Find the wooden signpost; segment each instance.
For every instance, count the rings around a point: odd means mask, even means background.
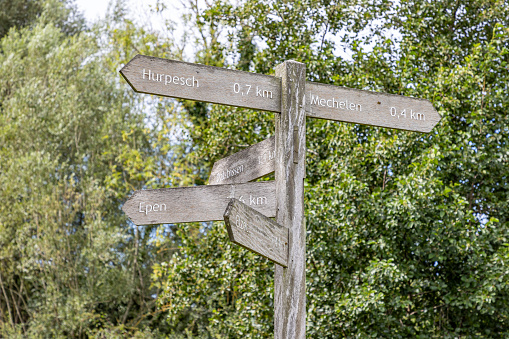
[[[271,173],[274,172],[275,144],[275,137],[271,137],[261,142],[251,146],[228,157],[222,159],[214,163],[209,179],[209,185],[224,184],[243,183],[254,180]]]
[[[274,301],[274,338],[305,338],[306,328],[305,255],[306,233],[303,201],[306,146],[306,117],[325,119],[427,133],[440,121],[440,116],[428,100],[347,88],[305,81],[306,69],[304,64],[288,60],[276,67],[275,76],[271,76],[138,55],[129,62],[120,72],[136,92],[277,112],[275,119],[275,136],[215,163],[207,186],[187,187],[137,191],[124,205],[123,210],[136,225],[216,220],[225,219],[230,240],[275,262]],[[272,172],[275,172],[275,182],[248,182]],[[276,222],[268,218],[275,217]]]
[[[305,264],[306,258],[306,234],[304,214],[304,189],[306,142],[306,122],[304,106],[306,69],[304,64],[291,61],[286,61],[276,67],[276,75],[282,79],[282,89],[281,114],[275,117],[276,157],[275,179],[276,183],[277,212],[276,219],[277,223],[289,229],[288,267],[284,268],[275,264],[274,287],[274,338],[305,338],[306,326],[306,290],[305,286],[306,270]]]
[[[245,204],[236,199],[231,199],[224,213],[224,218],[230,240],[235,243],[247,249],[259,254],[268,259],[284,267],[287,267],[288,251],[288,228],[281,226],[271,219]]]

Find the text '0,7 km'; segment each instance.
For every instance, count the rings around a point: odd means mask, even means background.
[[[138,92],[177,98],[194,100],[275,112],[281,112],[281,80],[277,77],[241,71],[146,56],[136,55],[120,72],[133,89]],[[428,133],[442,119],[429,100],[354,89],[307,81],[305,85],[305,105],[306,115],[310,117],[398,129]]]

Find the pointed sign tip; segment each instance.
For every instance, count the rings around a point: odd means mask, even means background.
[[[131,64],[134,64],[136,60],[144,56],[140,54],[138,54],[135,56],[122,67],[119,71],[119,72],[127,83],[131,86],[134,91],[139,93],[139,92],[133,82],[129,80],[128,73],[129,67],[130,69]]]

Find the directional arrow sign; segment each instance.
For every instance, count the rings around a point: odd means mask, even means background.
[[[224,218],[227,228],[230,240],[235,243],[268,259],[282,266],[287,267],[288,253],[288,228],[283,227],[276,223],[276,222],[236,199],[231,199],[224,214]]]
[[[138,92],[178,98],[195,100],[240,107],[277,112],[281,112],[281,80],[277,77],[216,67],[139,55],[136,55],[120,72],[133,89]],[[428,133],[442,119],[431,103],[427,100],[375,92],[359,90],[311,82],[306,82],[305,88],[306,100],[306,115],[310,117],[376,126]]]
[[[275,137],[271,137],[261,142],[251,146],[228,157],[222,159],[214,163],[209,179],[209,185],[243,183],[248,182],[268,174],[274,171],[275,143]]]
[[[119,71],[136,92],[222,104],[226,105],[278,112],[280,111],[281,101],[280,95],[281,89],[281,79],[274,77],[253,73],[178,61],[138,55]]]
[[[396,95],[366,91],[310,82],[306,82],[306,115],[310,117],[376,126],[429,133],[436,124],[440,121],[441,117],[434,108],[430,101],[426,100]]]
[[[275,185],[274,181],[227,185],[201,186],[144,190],[137,191],[127,200],[122,209],[135,225],[146,225],[168,223],[179,223],[223,220],[223,212],[232,198],[236,198],[269,217],[275,217],[276,213]]]

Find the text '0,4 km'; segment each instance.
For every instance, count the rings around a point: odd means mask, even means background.
[[[222,104],[281,113],[281,81],[277,77],[228,69],[138,55],[119,71],[136,92]],[[306,105],[306,115],[310,117],[391,128],[428,133],[440,121],[441,117],[428,100],[348,88],[311,82],[305,82]]]

